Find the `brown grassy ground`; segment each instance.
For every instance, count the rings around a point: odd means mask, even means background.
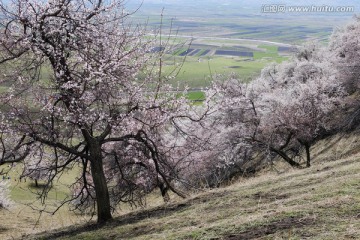
[[[23,237],[22,239],[195,239],[348,239],[360,239],[360,161],[359,147],[356,136],[336,136],[319,143],[313,149],[315,160],[313,165],[310,169],[297,170],[291,169],[284,165],[276,165],[277,171],[267,171],[254,178],[241,180],[228,187],[209,191],[195,195],[185,200],[174,200],[171,204],[161,205],[158,200],[151,200],[156,206],[150,206],[145,209],[127,213],[123,212],[118,214],[114,221],[102,227],[98,227],[90,222],[84,225],[67,226],[87,221],[63,211],[59,216],[46,216],[35,230],[24,226],[33,226],[33,221],[28,212],[22,214],[18,208],[12,212],[13,220],[0,229],[0,239],[9,239],[13,236],[18,237],[25,233],[30,233],[47,229],[44,233]],[[8,219],[11,214],[7,212],[2,218]],[[51,229],[65,226],[57,231]]]

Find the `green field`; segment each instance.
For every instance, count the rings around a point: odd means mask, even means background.
[[[242,81],[247,82],[256,77],[265,66],[273,62],[281,62],[287,59],[291,56],[291,52],[284,51],[280,53],[278,50],[279,45],[273,45],[259,44],[256,42],[227,40],[227,41],[212,39],[203,39],[199,38],[194,40],[187,48],[183,46],[172,51],[166,55],[164,67],[164,75],[175,73],[175,77],[171,83],[176,86],[180,85],[180,89],[187,85],[190,89],[208,87],[217,75],[225,75],[234,74],[238,76]],[[247,54],[250,56],[241,56],[241,54]]]
[[[10,171],[6,176],[10,177],[11,187],[11,197],[14,201],[19,202],[19,200],[21,204],[29,203],[37,201],[37,193],[40,193],[42,190],[42,186],[41,188],[42,181],[39,182],[40,187],[36,188],[34,185],[34,181],[28,178],[26,180],[22,179],[20,182],[20,177],[22,173],[23,164],[18,164],[17,166],[13,167]],[[53,207],[59,202],[66,198],[70,194],[69,185],[74,182],[76,177],[77,177],[79,169],[75,168],[67,171],[61,176],[53,182],[57,183],[52,188],[48,195],[48,199]],[[0,168],[6,170],[11,167],[5,165]]]
[[[187,98],[190,100],[197,102],[202,102],[205,98],[205,93],[201,91],[191,91],[193,92],[188,92],[187,94]]]
[[[252,77],[259,73],[264,66],[270,62],[266,61],[245,61],[241,59],[234,57],[208,57],[200,59],[193,57],[187,57],[186,62],[182,65],[181,69],[175,79],[173,83],[180,82],[180,86],[188,85],[191,88],[196,88],[208,86],[210,85],[212,80],[215,75],[220,74],[225,74],[236,73],[239,77],[245,81],[247,81]],[[169,64],[166,69],[169,71],[175,66]]]

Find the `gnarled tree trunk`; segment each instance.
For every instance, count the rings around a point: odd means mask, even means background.
[[[311,161],[310,148],[311,144],[309,142],[300,140],[301,139],[298,139],[299,143],[303,145],[305,147],[306,155],[306,167],[310,167],[311,165]]]
[[[103,165],[103,161],[101,151],[101,146],[96,139],[92,139],[89,145],[89,149],[91,162],[90,167],[91,165],[91,172],[93,180],[95,191],[96,196],[97,212],[98,219],[97,221],[99,224],[104,223],[112,219],[111,211],[110,200],[108,189],[104,172]]]
[[[310,149],[310,144],[306,143],[303,145],[305,146],[306,154],[306,167],[310,167],[311,165],[310,160],[311,162]]]
[[[301,165],[297,162],[296,162],[288,156],[285,152],[275,148],[271,147],[270,146],[270,150],[273,152],[274,152],[284,159],[287,163],[289,163],[292,167],[301,168]]]

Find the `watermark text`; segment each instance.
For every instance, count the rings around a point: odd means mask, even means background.
[[[287,13],[285,12],[292,13],[341,13],[354,12],[356,7],[352,6],[341,6],[319,5],[297,6],[289,6],[282,4],[264,4],[266,5],[262,5],[261,12],[264,13]]]

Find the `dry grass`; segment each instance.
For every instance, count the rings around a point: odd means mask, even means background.
[[[161,205],[158,198],[149,201],[158,206],[126,213],[120,212],[113,222],[101,227],[89,223],[84,225],[68,227],[53,231],[49,229],[85,222],[82,218],[61,211],[59,216],[46,216],[41,221],[38,228],[34,230],[26,226],[33,224],[33,219],[29,219],[29,212],[21,213],[19,208],[11,214],[14,218],[0,229],[0,238],[5,239],[11,235],[5,235],[15,229],[19,229],[16,237],[24,233],[30,233],[46,229],[47,233],[22,237],[25,239],[360,239],[360,156],[357,152],[358,146],[352,135],[341,139],[335,137],[329,140],[320,143],[313,149],[316,154],[316,161],[310,169],[296,170],[281,165],[277,166],[278,172],[269,171],[250,179],[242,180],[230,186],[201,193],[184,200],[178,200],[166,205]],[[352,149],[348,148],[349,143],[353,144]],[[10,213],[6,212],[6,219]]]

